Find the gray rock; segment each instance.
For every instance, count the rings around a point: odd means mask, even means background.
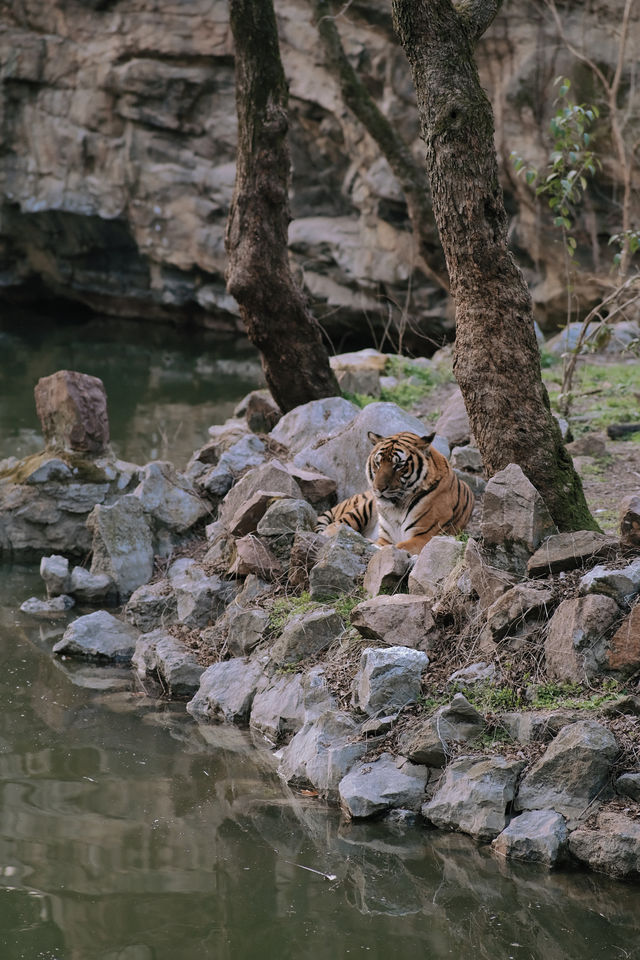
[[[628,605],[637,595],[640,591],[640,557],[624,567],[613,569],[608,569],[603,565],[596,566],[580,579],[579,591],[581,595],[596,593],[604,594],[614,598],[621,605]]]
[[[501,757],[476,758],[464,757],[450,764],[446,769],[440,785],[431,801],[422,806],[422,815],[436,826],[445,829],[458,830],[482,841],[491,841],[505,828],[507,819],[506,811],[515,794],[517,779],[524,765],[521,761],[508,760]]]
[[[52,482],[61,482],[73,479],[73,474],[70,468],[63,460],[52,456],[38,463],[32,471],[28,472],[24,479],[23,483],[35,485],[46,484]]]
[[[206,669],[200,679],[200,686],[194,697],[187,705],[187,711],[196,718],[217,722],[240,723],[248,720],[255,693],[262,674],[262,667],[260,663],[239,658],[213,664]]]
[[[140,482],[133,492],[134,496],[138,497],[147,514],[151,515],[158,523],[172,531],[179,533],[186,531],[210,512],[210,508],[200,497],[189,480],[178,472],[170,462],[162,461],[154,461],[143,467],[140,474]]]
[[[290,537],[292,541],[297,530],[310,531],[315,530],[317,515],[314,509],[303,499],[283,499],[270,505],[259,522],[257,528],[258,534],[263,537],[279,539],[285,537]]]
[[[287,741],[302,728],[305,718],[305,694],[300,673],[292,675],[276,675],[257,691],[253,701],[250,718],[250,727],[261,734],[275,746]]]
[[[585,863],[594,871],[605,873],[618,878],[637,878],[640,874],[640,823],[622,813],[599,811],[595,828],[580,827],[572,832],[569,837],[569,851],[579,861]]]
[[[471,539],[467,542],[464,557],[465,567],[467,571],[471,587],[478,597],[480,609],[485,610],[496,600],[508,590],[515,585],[518,579],[515,575],[492,565],[489,560],[475,540]]]
[[[259,607],[247,609],[231,604],[227,609],[226,616],[228,625],[227,634],[227,646],[232,656],[237,657],[247,656],[265,635],[269,624],[269,613],[264,609]]]
[[[237,589],[235,584],[221,580],[219,576],[203,577],[201,568],[189,568],[184,574],[173,577],[171,581],[177,604],[177,620],[189,627],[203,627],[220,617],[228,604],[233,598]]]
[[[325,713],[337,710],[337,701],[331,692],[327,682],[324,669],[321,665],[317,665],[306,672],[302,678],[302,682],[304,695],[305,719],[311,720],[315,717],[320,717]]]
[[[368,564],[364,578],[363,585],[365,592],[372,597],[376,596],[382,592],[386,594],[394,593],[407,578],[412,565],[411,556],[408,551],[399,549],[392,544],[381,548],[373,555]]]
[[[314,610],[296,615],[289,620],[280,636],[273,645],[270,652],[271,661],[281,666],[293,663],[322,652],[344,633],[344,623],[333,608]]]
[[[118,595],[118,589],[112,578],[105,573],[93,573],[80,566],[75,566],[71,573],[69,587],[69,591],[77,601],[93,604],[99,604],[105,602],[114,602]]]
[[[461,390],[456,389],[445,403],[440,416],[435,425],[436,433],[443,435],[452,447],[470,443],[471,429]]]
[[[161,627],[165,627],[177,620],[177,598],[171,583],[167,578],[154,583],[142,585],[131,596],[124,609],[124,617],[140,630],[146,633]]]
[[[542,618],[546,619],[551,609],[554,595],[552,587],[547,584],[528,582],[515,585],[493,602],[486,612],[486,624],[482,632],[482,638],[496,643],[506,637],[518,637],[527,634],[532,621],[537,624]]]
[[[593,559],[613,555],[618,547],[618,541],[610,536],[592,531],[572,531],[553,535],[547,538],[529,559],[527,568],[530,576],[538,576],[561,571],[574,569]]]
[[[363,575],[371,558],[377,549],[373,544],[349,527],[342,526],[336,533],[326,539],[326,543],[320,548],[317,561],[310,570],[309,577],[310,592],[313,599],[321,600],[352,592]]]
[[[453,468],[464,473],[469,472],[475,474],[482,474],[484,467],[482,457],[479,450],[473,446],[467,445],[465,446],[454,446],[451,452],[451,464]]]
[[[500,726],[513,740],[521,743],[540,742],[547,742],[556,736],[562,728],[581,719],[582,715],[580,710],[559,709],[551,710],[499,713]]]
[[[269,507],[279,500],[283,499],[283,495],[274,491],[259,490],[238,508],[228,524],[228,535],[239,537],[255,532],[260,521]]]
[[[261,490],[266,491],[272,491],[297,500],[302,496],[299,486],[281,463],[277,460],[272,460],[248,471],[229,491],[220,505],[218,518],[228,526],[239,508],[249,501],[254,494]]]
[[[424,799],[425,788],[429,775],[428,769],[386,753],[369,763],[361,763],[351,769],[349,773],[340,781],[339,788],[340,805],[343,811],[349,818],[366,818],[380,814],[394,808],[417,810]]]
[[[368,748],[367,742],[354,740],[358,731],[357,725],[351,717],[344,713],[332,710],[321,714],[312,720],[308,720],[283,750],[278,770],[279,775],[287,782],[297,785],[312,785],[322,796],[332,800],[337,799],[339,783],[354,763],[361,758]]]
[[[429,664],[429,659],[424,652],[401,646],[394,646],[382,648],[366,648],[362,654],[360,666],[353,680],[353,706],[369,715],[382,714],[386,715],[416,701],[420,694],[422,677]]]
[[[615,784],[616,792],[620,795],[631,799],[636,802],[640,802],[640,773],[636,772],[632,772],[623,774],[616,779]]]
[[[529,558],[546,538],[558,532],[542,498],[517,464],[510,464],[488,481],[484,496],[481,526],[484,547],[494,565],[521,575],[525,574]]]
[[[569,598],[559,605],[549,623],[545,646],[546,665],[550,676],[575,682],[581,682],[599,675],[608,668],[609,641],[615,625],[620,620],[621,610],[613,598],[600,595],[591,595],[585,597]]]
[[[476,738],[483,732],[485,725],[484,719],[467,700],[462,694],[458,693],[452,699],[451,703],[440,708],[430,717],[400,740],[399,748],[402,754],[414,762],[434,767],[442,767],[452,753],[452,749],[456,743],[462,743]]]
[[[91,567],[91,574],[104,574],[114,580],[120,598],[127,598],[139,586],[149,581],[152,575],[154,554],[152,534],[141,503],[137,497],[129,494],[124,496],[111,506],[96,505],[87,519],[87,526],[93,535],[93,555]]]
[[[43,601],[35,597],[29,598],[20,605],[20,610],[24,613],[34,616],[43,617],[55,616],[66,612],[75,606],[75,600],[70,596],[59,594],[50,599]]]
[[[157,629],[139,636],[132,658],[132,664],[142,681],[150,676],[159,681],[165,693],[173,699],[190,699],[199,688],[204,668],[197,660],[194,653],[180,640],[168,634],[162,629]]]
[[[597,798],[601,798],[605,793],[612,764],[616,757],[619,749],[615,738],[608,729],[594,720],[584,720],[565,726],[549,745],[545,753],[526,773],[520,785],[515,804],[516,810],[553,809],[562,814],[570,820],[574,820],[582,816]]]
[[[553,810],[536,810],[522,814],[514,819],[491,843],[493,851],[510,859],[541,863],[547,866],[552,866],[563,857],[567,846],[568,832],[564,817]]]
[[[241,589],[236,596],[236,603],[240,606],[246,606],[252,603],[257,599],[266,597],[273,592],[275,586],[255,574],[248,574]]]
[[[54,555],[46,557],[42,557],[40,564],[40,575],[45,583],[48,597],[53,597],[69,592],[70,578],[69,562],[67,558],[59,555]]]
[[[431,612],[430,600],[425,597],[398,594],[390,596],[379,596],[363,602],[354,608],[351,614],[351,624],[364,638],[391,645],[401,645],[421,649],[428,652],[434,641],[440,634]]]
[[[451,674],[447,680],[447,686],[452,686],[459,685],[465,687],[471,687],[476,685],[495,681],[497,673],[497,669],[495,663],[487,663],[480,661],[460,669]]]
[[[409,575],[408,585],[410,594],[418,594],[433,598],[437,597],[443,585],[453,571],[462,561],[466,548],[466,544],[451,536],[435,536],[422,549]]]
[[[314,442],[320,442],[348,424],[355,418],[359,411],[357,406],[341,397],[330,397],[325,399],[317,400],[299,406],[283,416],[270,434],[271,438],[287,447],[292,457],[308,445],[310,436],[314,438]]]
[[[121,661],[130,661],[135,649],[138,636],[138,631],[105,611],[100,610],[76,619],[66,630],[61,640],[56,643],[53,648],[54,653],[98,659]]]

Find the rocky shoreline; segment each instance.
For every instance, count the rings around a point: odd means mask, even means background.
[[[387,435],[403,430],[432,432],[397,404],[374,400],[361,408],[343,397],[316,401],[282,416],[264,391],[251,393],[180,473],[170,463],[126,464],[110,455],[105,398],[88,400],[82,375],[60,371],[41,389],[39,409],[48,449],[36,457],[0,463],[0,549],[5,557],[40,561],[47,599],[29,598],[21,610],[37,618],[64,615],[77,603],[99,608],[70,622],[52,655],[130,664],[147,691],[186,703],[186,710],[200,723],[247,724],[256,737],[269,743],[282,780],[341,808],[347,818],[384,817],[467,834],[506,857],[552,866],[574,862],[619,878],[640,876],[640,763],[638,673],[640,669],[640,561],[635,498],[621,505],[622,539],[586,531],[559,535],[539,495],[515,464],[485,482],[455,391],[436,425],[436,443],[473,486],[478,505],[467,536],[434,538],[416,559],[393,547],[378,548],[346,527],[328,538],[314,532],[317,512],[362,488],[368,429]],[[385,375],[387,357],[367,351],[335,359],[346,390],[375,396]],[[417,369],[436,370],[437,358],[415,364]]]

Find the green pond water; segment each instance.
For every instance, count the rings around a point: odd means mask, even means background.
[[[373,958],[486,958],[490,960],[575,960],[640,958],[640,887],[581,872],[543,870],[506,863],[466,838],[418,828],[402,829],[381,823],[349,825],[317,801],[294,794],[278,779],[270,752],[243,730],[195,723],[182,706],[148,698],[125,668],[100,667],[52,657],[51,649],[67,621],[38,621],[18,612],[23,599],[44,593],[36,568],[4,564],[0,576],[0,960],[213,960]],[[132,460],[145,460],[144,437],[130,427],[144,405],[149,421],[163,424],[177,405],[184,423],[192,406],[223,411],[254,385],[242,364],[253,356],[242,348],[209,349],[205,364],[191,343],[112,340],[103,325],[100,348],[76,327],[73,354],[64,360],[64,336],[45,332],[35,345],[10,331],[11,372],[3,365],[0,386],[0,435],[8,455],[12,441],[36,442],[37,425],[28,409],[34,379],[65,365],[103,376],[109,395],[114,440]],[[235,361],[209,380],[202,374],[226,356]],[[192,371],[166,381],[156,371]]]

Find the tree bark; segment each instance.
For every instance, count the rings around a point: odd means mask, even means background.
[[[287,247],[289,216],[288,192],[290,176],[290,159],[287,140],[288,121],[287,114],[288,90],[280,58],[277,29],[272,0],[230,0],[231,25],[235,41],[236,91],[238,138],[236,181],[226,232],[226,246],[228,254],[227,288],[237,301],[251,342],[259,349],[267,383],[276,402],[285,412],[302,403],[340,393],[321,335],[321,331],[291,273]]]
[[[490,477],[511,462],[518,463],[543,497],[560,530],[599,529],[587,507],[581,482],[563,443],[542,379],[529,290],[507,246],[507,218],[498,178],[492,107],[480,84],[474,59],[475,44],[496,15],[502,0],[458,0],[455,7],[450,0],[393,0],[394,23],[410,64],[416,91],[434,212],[448,268],[452,294],[456,303],[456,341],[453,366],[486,469]]]

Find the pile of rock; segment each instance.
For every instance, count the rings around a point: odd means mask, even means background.
[[[524,658],[537,642],[549,677],[564,682],[622,681],[640,670],[640,634],[635,599],[640,593],[640,560],[621,553],[618,541],[589,531],[559,535],[538,493],[515,464],[489,479],[480,517],[472,538],[435,537],[416,559],[394,547],[378,548],[347,527],[327,538],[314,533],[317,511],[361,489],[368,430],[388,434],[405,429],[425,434],[424,424],[391,403],[372,403],[362,410],[340,397],[310,403],[282,417],[263,394],[255,394],[196,452],[183,476],[162,462],[131,470],[129,482],[80,515],[93,556],[89,571],[54,552],[40,561],[49,600],[30,600],[22,608],[33,613],[64,611],[75,600],[85,603],[125,602],[122,618],[101,609],[75,619],[54,647],[54,654],[131,663],[142,681],[159,683],[164,695],[188,701],[186,710],[201,722],[243,723],[272,744],[280,775],[290,784],[311,787],[354,819],[407,809],[440,829],[459,830],[492,845],[497,854],[554,865],[569,856],[617,876],[640,874],[640,772],[632,765],[616,770],[621,747],[606,721],[575,709],[507,711],[488,717],[458,690],[499,684],[503,657]],[[441,670],[451,608],[455,605],[475,656],[447,676],[449,695],[432,710],[421,708],[436,658]],[[22,465],[13,465],[0,484],[0,529],[14,531],[22,487]],[[209,517],[199,552],[164,563],[165,575],[153,577],[155,555],[167,557]],[[308,598],[279,623],[273,603],[285,584],[287,594],[308,590]],[[74,479],[57,477],[38,488],[37,504],[56,496],[65,502]],[[627,695],[612,707],[631,722],[640,714],[640,699]],[[331,681],[334,662],[350,664],[348,690]],[[339,598],[366,595],[347,615]],[[487,735],[499,726],[509,741],[503,749]],[[198,648],[217,651],[208,666],[194,651]],[[616,796],[622,801],[616,810],[602,803]],[[539,759],[527,763],[532,742]],[[436,441],[448,453],[449,436]]]

